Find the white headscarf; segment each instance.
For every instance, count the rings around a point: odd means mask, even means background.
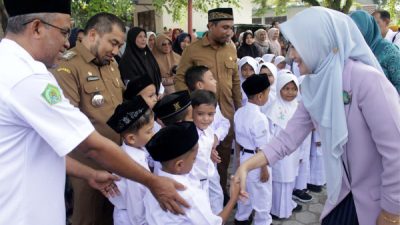
[[[274,60],[274,65],[276,66],[280,63],[285,61],[285,57],[283,56],[277,56]]]
[[[266,62],[272,62],[272,61],[275,56],[274,54],[264,54],[262,57],[263,61]]]
[[[304,105],[313,120],[317,122],[325,148],[323,153],[327,181],[328,201],[332,204],[336,204],[340,192],[343,172],[341,157],[343,153],[343,147],[346,143],[348,139],[348,132],[344,107],[343,97],[342,76],[346,60],[349,59],[357,60],[374,67],[381,71],[381,67],[355,24],[350,17],[340,12],[321,7],[312,7],[302,11],[285,23],[281,24],[281,30],[284,35],[293,45],[312,74],[307,75],[302,82],[301,92]]]
[[[238,71],[240,79],[240,87],[245,80],[242,75],[241,70],[242,67],[247,63],[252,67],[255,73],[257,72],[258,65],[257,61],[253,58],[249,56],[244,56],[246,57],[241,58],[238,63]],[[241,86],[242,97],[242,105],[246,105],[245,104],[247,101],[247,97]]]
[[[270,85],[270,90],[268,99],[267,103],[263,106],[261,106],[261,111],[266,115],[269,109],[272,105],[276,98],[276,92],[277,80],[277,76],[278,72],[276,66],[272,63],[268,62],[264,63],[263,63],[259,64],[257,71],[256,70],[257,74],[260,74],[261,68],[264,66],[268,68],[274,77],[274,83]]]
[[[260,63],[262,61],[263,63],[263,59],[261,57],[257,57],[254,59],[258,62],[256,63]]]
[[[246,57],[241,58],[238,63],[238,70],[239,76],[242,83],[244,80],[243,76],[242,78],[241,68],[247,63],[253,68],[255,74],[257,72],[258,64],[258,62],[253,58],[249,56],[244,56]]]
[[[298,105],[298,102],[296,98],[290,102],[283,99],[280,93],[281,89],[287,84],[293,81],[299,90],[299,85],[296,76],[290,72],[284,71],[279,73],[277,81],[277,93],[276,100],[272,104],[272,105],[267,113],[268,118],[274,123],[283,129],[286,127],[287,123],[292,117],[296,110]]]

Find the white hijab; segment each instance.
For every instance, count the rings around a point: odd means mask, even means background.
[[[274,54],[264,54],[262,57],[263,61],[266,62],[272,62],[272,61],[275,56]]]
[[[276,67],[273,63],[267,62],[265,63],[263,63],[259,64],[257,71],[256,70],[257,74],[260,74],[261,68],[264,66],[268,68],[271,72],[274,77],[274,83],[270,85],[270,90],[268,100],[266,104],[262,106],[261,107],[261,111],[266,115],[269,109],[272,105],[276,98],[276,92],[277,80],[277,76],[278,72]]]
[[[243,90],[242,85],[245,80],[245,77],[244,79],[241,72],[241,68],[247,63],[253,68],[255,74],[257,71],[258,65],[257,61],[253,58],[249,56],[244,56],[246,57],[241,58],[238,63],[238,71],[240,79],[240,83],[242,95],[242,105],[245,105],[247,101],[247,96]]]
[[[350,17],[340,12],[321,7],[312,7],[302,11],[285,23],[281,24],[281,30],[283,34],[293,45],[301,57],[303,61],[312,72],[303,79],[301,92],[304,105],[313,120],[317,122],[321,137],[325,147],[323,152],[327,182],[328,200],[332,205],[337,202],[342,183],[343,170],[341,157],[343,153],[343,146],[347,143],[348,137],[348,132],[343,99],[342,75],[346,60],[349,59],[357,60],[374,67],[381,71],[381,67],[355,24]]]
[[[296,76],[290,72],[284,71],[279,73],[277,81],[277,93],[276,100],[272,104],[272,105],[267,113],[268,118],[275,124],[277,124],[280,128],[284,129],[286,127],[287,123],[292,117],[296,110],[298,105],[298,102],[296,98],[290,102],[283,99],[280,93],[281,89],[287,84],[293,81],[299,90],[299,85]]]
[[[280,63],[285,61],[285,57],[283,56],[277,56],[276,58],[275,56],[274,63],[275,67],[276,66]]]
[[[255,74],[256,72],[257,74],[258,63],[255,59],[249,56],[244,56],[246,57],[241,58],[238,63],[238,70],[239,76],[241,80],[241,84],[245,80],[242,76],[241,69],[247,62],[253,69]]]

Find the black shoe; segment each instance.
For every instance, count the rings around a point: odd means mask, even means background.
[[[292,198],[299,201],[304,203],[309,202],[313,199],[313,197],[302,190],[299,190],[297,189],[293,191],[293,195]]]
[[[307,184],[307,189],[311,191],[316,193],[320,193],[322,190],[322,185],[319,185]]]
[[[251,221],[247,220],[243,221],[239,221],[235,219],[234,221],[234,225],[251,225]]]
[[[283,219],[273,214],[270,214],[273,220],[281,220]]]
[[[302,205],[298,204],[297,205],[292,211],[293,213],[298,212],[300,212],[302,209]]]

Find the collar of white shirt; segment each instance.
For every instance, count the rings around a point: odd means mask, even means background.
[[[253,103],[249,102],[243,107],[246,107],[251,110],[254,111],[259,111],[261,112],[260,108],[261,107]]]
[[[138,148],[131,146],[127,145],[124,141],[121,147],[127,154],[136,160],[145,161],[146,161],[147,154],[146,156],[146,150],[143,148]]]
[[[180,175],[173,174],[163,171],[161,168],[158,173],[158,176],[161,176],[170,178],[182,184],[187,187],[191,186],[191,184],[190,179],[191,180],[188,175],[190,174]]]

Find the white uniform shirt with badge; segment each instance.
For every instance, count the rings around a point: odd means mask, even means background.
[[[222,225],[222,218],[212,213],[207,194],[202,190],[196,187],[196,182],[187,175],[178,175],[170,174],[160,170],[158,175],[161,176],[170,178],[184,185],[186,189],[182,191],[178,191],[178,193],[190,206],[190,208],[184,208],[185,215],[175,215],[168,211],[164,211],[149,190],[146,193],[144,201],[146,212],[146,219],[148,224],[155,225]]]
[[[394,44],[398,46],[400,49],[400,34],[399,32],[395,32],[390,29],[388,29],[388,32],[386,34],[385,39],[389,41],[389,42]]]
[[[256,150],[257,148],[261,148],[267,144],[269,139],[269,134],[268,129],[269,125],[266,117],[261,111],[259,106],[249,102],[246,105],[238,109],[234,116],[234,120],[236,141],[245,149],[252,150]],[[260,180],[260,169],[256,169],[251,171],[250,171],[247,180],[257,182]],[[240,153],[241,162],[242,164],[242,156],[248,153]]]
[[[66,168],[65,161],[65,156],[91,134],[94,130],[89,120],[63,96],[61,89],[53,76],[41,62],[35,61],[29,53],[14,41],[4,38],[0,43],[0,68],[2,68],[0,83],[0,164],[1,171],[0,176],[0,224],[9,225],[65,225],[65,214],[64,193]]]
[[[208,179],[209,177],[209,166],[213,165],[213,164],[210,158],[211,156],[211,151],[213,146],[214,140],[214,135],[213,131],[211,127],[206,128],[208,129],[203,130],[197,129],[199,137],[198,144],[199,145],[198,152],[197,156],[190,174],[193,178],[199,180]]]
[[[143,201],[147,188],[143,185],[139,183],[129,180],[125,178],[121,178],[121,180],[116,183],[122,195],[118,196],[109,198],[109,200],[113,203],[114,207],[114,225],[143,225],[147,224],[145,217],[145,210]],[[144,148],[140,149],[130,146],[129,146],[124,143],[121,147],[132,159],[147,170],[150,171],[148,166],[147,159],[147,153]]]

